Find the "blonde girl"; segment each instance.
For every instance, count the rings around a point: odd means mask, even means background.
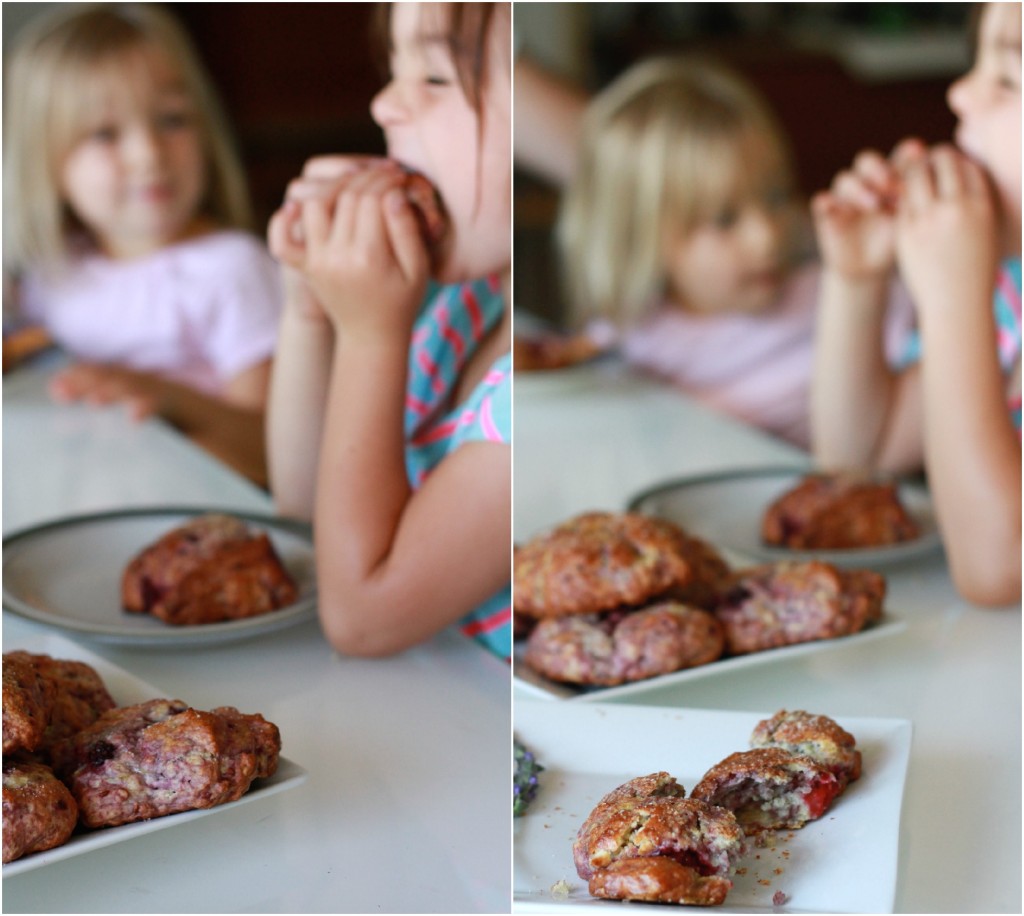
[[[246,232],[252,221],[244,176],[214,92],[183,30],[158,4],[67,4],[25,27],[10,61],[5,88],[4,211],[4,271],[14,280],[19,320],[43,325],[76,362],[53,378],[50,390],[57,399],[101,404],[124,402],[136,417],[158,414],[254,480],[265,479],[261,426],[281,298],[276,268],[260,241]]]
[[[600,318],[614,324],[627,362],[669,380],[704,402],[804,447],[810,441],[807,420],[817,279],[816,265],[799,265],[805,214],[797,198],[788,141],[768,106],[742,78],[717,64],[688,58],[657,58],[637,63],[595,98],[585,117],[579,161],[560,216],[558,235],[570,308],[576,325]]]
[[[281,510],[314,519],[321,623],[330,644],[343,653],[377,657],[401,651],[455,623],[504,659],[511,653],[510,572],[511,471],[510,326],[507,300],[511,254],[511,11],[509,3],[400,3],[385,5],[391,78],[374,100],[370,111],[385,133],[389,160],[339,156],[314,159],[288,190],[288,199],[270,223],[271,250],[290,268],[280,348],[274,373],[269,436],[272,490]],[[449,218],[441,244],[428,245],[402,188],[409,168],[427,177],[437,188]],[[430,278],[445,284],[423,299]]]

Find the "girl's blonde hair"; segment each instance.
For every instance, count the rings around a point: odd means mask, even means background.
[[[252,228],[252,211],[244,170],[216,93],[186,33],[167,11],[152,3],[74,4],[67,4],[26,27],[11,58],[6,77],[4,165],[4,268],[14,275],[29,267],[54,268],[71,255],[71,237],[82,228],[61,197],[58,175],[63,161],[78,139],[88,112],[81,103],[83,87],[92,87],[96,74],[143,48],[159,49],[179,69],[185,90],[195,106],[196,122],[207,159],[206,193],[200,211],[223,227]]]
[[[674,58],[655,58],[634,65],[595,98],[585,114],[575,175],[564,197],[557,227],[564,285],[574,325],[598,315],[625,326],[643,315],[665,290],[663,256],[667,232],[689,232],[726,203],[754,189],[753,183],[769,169],[784,194],[791,194],[794,182],[786,137],[765,103],[745,81],[713,62]]]

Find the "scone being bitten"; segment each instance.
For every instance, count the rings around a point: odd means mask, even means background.
[[[713,547],[688,535],[672,523],[634,513],[589,512],[569,520],[517,548],[514,561],[514,604],[516,612],[539,618],[578,613],[589,614],[647,604],[664,596],[701,607],[710,606],[729,569]]]
[[[266,533],[251,531],[241,520],[225,515],[211,514],[198,517],[166,534],[134,558],[125,570],[122,579],[122,605],[129,612],[149,613],[171,624],[184,625],[211,623],[255,616],[273,611],[293,603],[299,594],[296,584],[281,562]]]

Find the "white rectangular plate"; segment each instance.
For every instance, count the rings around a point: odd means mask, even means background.
[[[300,785],[309,777],[306,769],[281,756],[276,774],[268,778],[256,781],[245,795],[233,802],[207,809],[189,811],[116,827],[74,834],[66,844],[51,850],[32,854],[3,865],[3,879],[117,843],[127,842],[144,834],[179,825],[269,796]],[[59,636],[49,635],[14,645],[4,644],[5,653],[21,649],[37,654],[46,654],[55,658],[82,661],[92,666],[102,678],[112,696],[119,705],[129,705],[167,696],[163,692],[94,654]]]
[[[855,645],[881,637],[893,635],[906,629],[906,622],[886,613],[881,621],[870,628],[853,635],[809,642],[726,658],[704,665],[617,686],[585,688],[554,682],[531,670],[523,660],[525,641],[517,641],[514,650],[514,683],[521,691],[536,698],[576,700],[582,702],[597,702],[629,696],[704,678],[721,676],[752,666],[790,661],[798,657]]]
[[[671,773],[689,792],[709,768],[733,752],[749,748],[749,736],[757,722],[773,714],[622,705],[556,704],[524,700],[515,702],[514,731],[543,767],[538,795],[524,816],[514,820],[513,911],[518,913],[601,912],[606,916],[617,903],[593,898],[575,871],[571,848],[579,827],[602,796],[633,777],[660,771]],[[854,736],[863,755],[863,777],[851,784],[825,816],[798,831],[777,832],[775,848],[752,848],[744,856],[725,904],[714,912],[782,912],[863,913],[892,912],[894,907],[902,798],[910,752],[912,728],[908,720],[869,718],[836,718]],[[568,884],[568,895],[552,891],[561,880]],[[785,894],[785,904],[772,906],[776,892]],[[811,712],[828,714],[826,710],[805,707]]]

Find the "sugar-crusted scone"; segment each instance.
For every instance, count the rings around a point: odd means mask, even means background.
[[[3,804],[2,863],[11,862],[27,854],[55,848],[69,839],[77,824],[78,810],[74,797],[48,766],[41,763],[5,759],[3,765]]]
[[[254,780],[272,775],[277,767],[281,745],[278,728],[258,714],[246,715],[229,706],[206,711],[195,710],[179,700],[156,700],[108,711],[91,726],[54,748],[55,771],[70,787],[79,806],[82,823],[89,827],[113,826],[187,810],[211,807],[241,798]]]
[[[31,654],[23,651],[3,653],[2,680],[2,712],[3,754],[36,751],[43,742],[49,721],[55,694],[55,685],[40,672]]]
[[[590,892],[595,896],[705,905],[722,903],[731,885],[729,874],[743,850],[743,832],[730,812],[684,797],[686,791],[668,773],[660,772],[630,780],[601,799],[581,826],[572,850],[578,875],[589,883]]]
[[[517,548],[514,560],[514,610],[537,618],[576,613],[597,613],[624,607],[638,607],[666,596],[704,608],[713,602],[729,568],[713,547],[688,535],[670,522],[633,513],[588,512],[569,520]]]
[[[850,782],[860,778],[862,766],[862,754],[856,747],[855,738],[828,716],[811,714],[801,710],[791,711],[781,710],[770,718],[759,722],[752,733],[750,741],[752,747],[780,747],[793,753],[810,757],[835,775],[843,789]]]
[[[838,779],[827,769],[808,757],[794,754],[780,747],[767,747],[734,753],[710,769],[692,791],[691,796],[708,804],[725,808],[732,812],[744,831],[749,834],[772,829],[797,829],[822,815],[830,806],[842,788]]]
[[[723,904],[732,885],[731,879],[716,875],[702,875],[698,869],[681,863],[668,856],[647,856],[647,857],[616,860],[607,867],[596,870],[588,882],[588,890],[593,897],[620,900],[702,906],[715,906]]]
[[[89,664],[73,660],[55,659],[47,655],[36,655],[32,658],[42,674],[56,686],[48,727],[44,736],[43,749],[47,751],[58,742],[74,734],[95,722],[100,715],[117,706],[98,673]]]
[[[715,613],[725,628],[728,653],[741,654],[803,642],[837,637],[856,633],[881,618],[886,586],[883,576],[868,570],[842,570],[822,561],[767,564],[736,572]]]
[[[851,549],[886,545],[914,539],[920,535],[919,527],[901,502],[896,486],[851,474],[818,474],[807,476],[768,507],[762,519],[762,538],[765,543],[797,549]]]
[[[524,661],[532,669],[553,680],[567,683],[608,686],[639,680],[708,663],[720,657],[725,646],[722,626],[710,612],[674,602],[662,602],[636,611],[598,615],[570,615],[540,620],[528,637]]]
[[[171,624],[182,625],[210,623],[249,617],[271,612],[295,602],[298,592],[296,584],[281,562],[266,533],[253,531],[241,520],[225,515],[211,514],[197,517],[171,531],[137,555],[125,569],[122,580],[122,604],[126,611],[151,614]]]

